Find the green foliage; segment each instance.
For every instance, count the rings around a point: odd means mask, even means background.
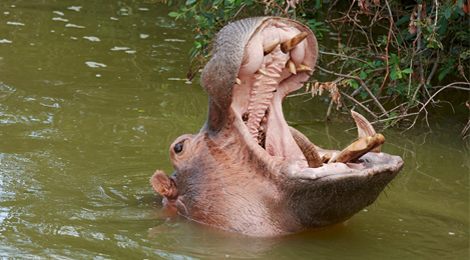
[[[251,6],[255,3],[250,0],[246,1],[238,0],[186,0],[185,4],[180,6],[178,11],[169,12],[169,16],[178,19],[183,19],[192,20],[194,28],[198,33],[194,43],[194,46],[191,50],[191,59],[198,58],[202,61],[208,54],[208,46],[218,30],[219,30],[230,20],[235,16],[237,12],[247,6]],[[171,1],[167,1],[168,4],[171,4]]]
[[[179,2],[180,5],[179,10],[170,12],[168,15],[177,19],[186,19],[193,22],[191,24],[198,33],[195,40],[194,46],[191,50],[191,60],[196,59],[203,63],[208,57],[209,53],[209,47],[216,33],[229,22],[235,19],[239,19],[244,17],[270,15],[273,16],[280,16],[292,18],[297,17],[312,29],[318,38],[322,38],[324,33],[330,30],[322,26],[325,24],[316,20],[318,13],[322,6],[322,0],[317,0],[313,9],[306,10],[298,8],[289,10],[285,8],[286,0],[263,1],[255,0],[188,0]],[[174,2],[171,0],[164,1],[170,5]]]
[[[470,6],[467,0],[439,1],[373,0],[352,1],[352,6],[334,6],[343,1],[328,1],[318,0],[314,1],[300,0],[296,8],[288,7],[286,0],[263,1],[259,0],[187,0],[178,2],[179,8],[168,15],[177,19],[188,19],[198,33],[191,51],[191,59],[203,64],[209,56],[210,45],[217,31],[231,21],[247,17],[267,15],[293,18],[309,26],[319,40],[320,50],[328,50],[328,54],[322,54],[319,66],[330,66],[329,70],[348,74],[343,80],[343,86],[348,87],[345,93],[357,92],[363,100],[371,97],[356,79],[360,78],[376,97],[387,96],[392,100],[408,105],[401,113],[426,102],[433,90],[432,85],[446,81],[450,75],[459,77],[468,82],[464,74],[470,70]],[[395,111],[390,111],[386,124],[393,127],[402,117]],[[336,42],[334,37],[328,39],[328,44],[322,45],[324,34],[331,30],[339,35]],[[167,0],[167,4],[172,4],[172,0]],[[322,64],[326,59],[329,64]]]

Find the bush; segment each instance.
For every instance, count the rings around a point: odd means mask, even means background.
[[[308,25],[319,39],[321,57],[316,72],[338,76],[333,82],[307,82],[307,86],[315,91],[314,85],[344,86],[335,92],[343,97],[331,100],[338,101],[338,106],[347,107],[347,103],[356,105],[370,114],[376,120],[384,122],[386,126],[393,126],[403,123],[408,129],[412,128],[420,117],[427,120],[429,105],[435,105],[439,103],[436,96],[445,89],[460,89],[460,91],[470,91],[468,73],[470,69],[470,0],[441,1],[420,1],[358,0],[348,4],[343,1],[272,0],[268,1],[214,0],[187,0],[178,10],[169,14],[171,17],[188,19],[193,22],[194,29],[198,32],[191,54],[191,61],[200,67],[208,59],[211,41],[218,30],[232,20],[250,16],[268,15],[279,16],[295,19]],[[324,34],[330,32],[339,34],[333,48],[321,45]],[[464,137],[470,128],[470,120],[461,133]],[[344,34],[350,37],[340,37]],[[167,0],[168,5],[173,1]],[[367,42],[361,46],[360,42]]]

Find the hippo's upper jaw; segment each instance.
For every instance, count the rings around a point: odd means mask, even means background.
[[[157,170],[151,181],[156,191],[163,196],[166,204],[176,206],[181,214],[196,221],[240,233],[261,236],[277,235],[298,232],[310,227],[320,227],[344,221],[365,207],[373,203],[383,189],[396,175],[403,166],[401,157],[380,153],[380,146],[384,141],[383,136],[376,133],[368,121],[356,112],[352,114],[358,125],[360,139],[341,152],[321,149],[310,142],[303,134],[287,125],[282,112],[282,100],[290,93],[300,88],[312,73],[317,57],[317,44],[313,33],[306,27],[294,21],[281,18],[251,18],[232,23],[221,30],[217,36],[211,61],[206,65],[201,78],[202,84],[209,95],[208,119],[198,135],[182,135],[170,146],[170,153],[176,172],[168,178],[163,172]]]

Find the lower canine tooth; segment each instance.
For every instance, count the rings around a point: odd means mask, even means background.
[[[327,153],[323,155],[321,159],[323,163],[328,163],[329,161],[332,157],[333,156],[332,153]]]
[[[384,136],[380,134],[374,134],[376,135],[361,138],[347,147],[333,158],[329,160],[329,163],[339,162],[344,163],[350,162],[354,162],[362,156],[383,144],[385,140]]]
[[[292,60],[288,60],[286,64],[286,66],[291,73],[295,75],[297,74],[297,72],[296,67],[293,61]]]
[[[376,134],[376,132],[372,125],[365,117],[358,113],[351,110],[351,114],[356,123],[358,130],[358,137],[360,138],[365,137],[372,136]],[[380,146],[376,148],[371,152],[380,152]]]
[[[307,66],[300,64],[300,65],[296,67],[297,72],[310,71],[314,70],[313,69]]]
[[[313,143],[310,142],[308,138],[299,131],[293,127],[289,127],[291,133],[295,141],[299,147],[306,158],[308,163],[309,168],[315,168],[323,166],[320,156],[317,151]]]

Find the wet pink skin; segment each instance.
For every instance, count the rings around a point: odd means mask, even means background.
[[[318,49],[314,34],[306,27],[289,19],[264,17],[247,19],[227,25],[217,36],[212,58],[205,67],[200,81],[209,95],[208,119],[197,135],[184,135],[176,139],[170,147],[170,153],[175,172],[170,177],[158,170],[151,178],[152,187],[164,197],[163,202],[170,207],[176,207],[180,214],[195,221],[230,231],[255,236],[274,236],[298,232],[311,228],[323,227],[344,221],[375,201],[383,189],[396,175],[403,166],[402,158],[382,153],[368,153],[354,163],[330,163],[317,168],[309,168],[304,156],[291,135],[282,112],[282,102],[286,95],[302,87],[302,82],[307,81],[313,71],[304,71],[293,74],[285,67],[289,58],[297,66],[301,64],[314,69]],[[279,46],[265,57],[262,46],[278,40],[283,43],[301,32],[308,32],[307,38],[289,52],[283,53]],[[266,135],[264,148],[257,142],[260,125]],[[320,155],[338,152],[319,148]],[[245,123],[243,116],[247,111],[249,115]],[[259,74],[260,69],[267,75]]]

